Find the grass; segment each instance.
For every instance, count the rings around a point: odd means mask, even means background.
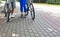
[[[59,4],[53,4],[41,3],[34,3],[37,4],[43,5],[54,6],[60,6]]]
[[[42,3],[34,3],[37,4],[45,5],[54,6],[60,6],[60,4],[54,4]],[[18,0],[15,1],[18,2]]]

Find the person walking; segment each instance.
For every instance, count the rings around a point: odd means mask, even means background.
[[[16,17],[13,15],[14,11],[15,7],[16,9],[16,0],[7,0],[7,2],[9,5],[11,13],[10,17]]]
[[[18,0],[20,4],[20,5],[21,17],[23,17],[23,14],[25,18],[27,14],[26,10],[27,12],[26,5],[26,0]]]

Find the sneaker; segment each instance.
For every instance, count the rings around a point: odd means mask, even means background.
[[[25,13],[24,18],[26,18],[27,14],[26,15]]]
[[[14,15],[10,15],[9,18],[15,18],[15,16]]]
[[[22,13],[20,17],[21,17],[22,19],[23,15]]]
[[[26,17],[28,14],[25,14]]]
[[[15,18],[15,16],[13,15],[11,15],[11,18]]]
[[[11,18],[12,14],[11,16],[11,12],[9,18]]]

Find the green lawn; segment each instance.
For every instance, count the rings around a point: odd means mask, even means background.
[[[59,4],[53,4],[41,3],[34,3],[37,4],[43,5],[54,6],[60,6]]]
[[[54,4],[42,3],[36,3],[36,4],[47,5],[51,5],[60,6],[59,4]],[[1,1],[5,1],[7,0],[3,0]],[[15,0],[17,1],[19,0]]]
[[[7,0],[3,0],[1,1],[5,1]],[[19,0],[15,0],[17,1]]]

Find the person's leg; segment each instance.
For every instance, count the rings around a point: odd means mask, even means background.
[[[26,18],[27,14],[26,4],[24,4],[24,15],[25,13],[24,17]]]
[[[14,11],[13,6],[13,2],[11,2],[11,13],[13,14]]]
[[[26,8],[26,0],[23,0],[23,1],[24,13],[26,14],[27,9]]]
[[[23,8],[22,4],[20,4],[20,9],[22,15],[23,13]]]
[[[13,15],[14,11],[14,2],[11,2],[11,8],[12,6],[11,11],[11,17],[16,17]]]
[[[11,13],[13,16],[14,11],[14,7],[12,10],[11,8]]]
[[[26,5],[24,5],[24,11],[26,14],[27,9],[26,11]]]
[[[24,3],[20,2],[20,5],[21,17],[23,17],[23,4]]]
[[[14,12],[15,7],[16,9],[16,1],[12,2],[11,1],[12,11],[12,15]]]

